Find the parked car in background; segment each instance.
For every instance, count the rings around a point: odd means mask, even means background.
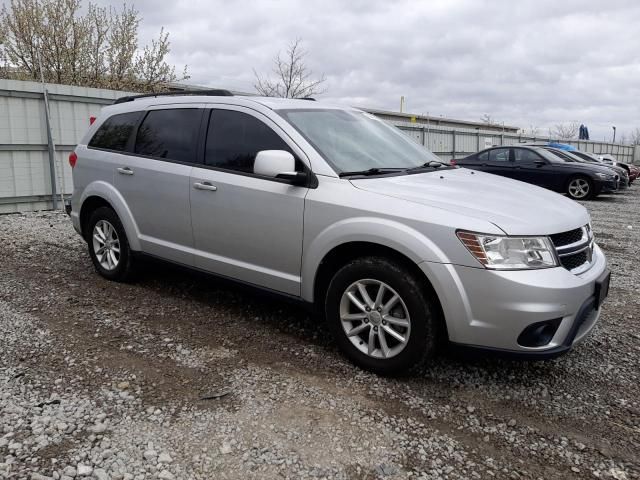
[[[610,154],[599,154],[600,159],[605,163],[611,165],[615,165],[618,163],[616,157]]]
[[[592,160],[596,161],[591,163],[597,163],[603,165],[620,167],[627,171],[627,175],[629,176],[629,185],[640,176],[640,167],[635,165],[618,162],[614,156],[609,154],[598,154],[580,151],[574,146],[566,143],[550,142],[540,142],[538,143],[528,143],[527,146],[534,146],[549,147],[569,152],[570,154],[578,156],[588,161]]]
[[[571,151],[570,154],[577,156],[586,161],[597,164],[610,166],[614,168],[618,168],[622,170],[626,171],[628,177],[629,185],[634,182],[640,173],[640,168],[634,165],[630,164],[618,163],[614,166],[615,165],[609,165],[602,160],[595,154],[579,151]]]
[[[188,95],[127,97],[104,109],[69,157],[74,187],[70,214],[75,230],[85,239],[94,268],[106,279],[120,282],[132,277],[139,255],[148,255],[247,284],[308,304],[324,317],[340,349],[358,365],[380,373],[403,372],[426,361],[446,341],[468,348],[531,358],[550,358],[564,353],[591,331],[598,319],[610,280],[605,256],[596,243],[586,208],[546,190],[508,179],[443,164],[437,157],[385,122],[359,110],[304,100],[235,96],[224,90]],[[560,183],[582,178],[589,190],[602,189],[606,180],[579,163]],[[562,163],[543,158],[540,164],[517,163],[519,168],[547,171],[551,178]],[[521,160],[533,150],[507,150],[499,155]]]
[[[493,147],[452,162],[457,165],[522,181],[546,188],[561,193],[565,193],[571,198],[577,200],[586,200],[591,199],[602,193],[614,192],[618,189],[619,177],[608,167],[576,162],[568,162],[556,155],[539,146],[510,146],[508,147]]]
[[[626,169],[629,173],[631,178],[631,174],[633,171],[634,181],[640,174],[640,169],[638,166],[630,164],[619,162],[617,160],[613,155],[609,154],[602,154],[598,156],[604,164],[619,166]]]
[[[627,171],[623,168],[617,165],[609,165],[599,162],[601,163],[586,160],[577,155],[577,151],[570,151],[549,147],[542,147],[546,150],[558,156],[568,162],[589,163],[587,164],[597,165],[608,168],[618,175],[619,179],[619,189],[626,189],[629,185],[629,176]]]

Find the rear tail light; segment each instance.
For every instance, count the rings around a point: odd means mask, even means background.
[[[91,126],[94,122],[95,122],[96,118],[95,116],[90,116],[89,121]]]
[[[450,161],[450,165],[455,166],[457,165],[457,163],[456,159],[451,159]]]
[[[77,156],[75,152],[71,152],[71,153],[69,156],[69,163],[72,169],[73,168],[74,168],[77,162],[78,157]]]

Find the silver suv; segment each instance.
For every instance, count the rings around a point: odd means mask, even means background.
[[[197,94],[126,97],[105,108],[70,157],[75,185],[70,214],[75,228],[87,242],[95,268],[105,278],[122,282],[132,276],[138,255],[148,255],[282,294],[315,306],[325,319],[341,350],[358,365],[380,373],[403,372],[420,364],[444,344],[534,358],[549,358],[565,352],[593,328],[608,290],[609,276],[604,255],[594,241],[588,212],[578,203],[538,187],[476,171],[448,166],[395,128],[362,111],[312,101],[234,96],[222,90]]]

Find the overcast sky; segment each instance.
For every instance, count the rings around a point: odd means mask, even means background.
[[[179,66],[187,64],[194,84],[253,91],[253,68],[260,72],[270,71],[274,56],[296,37],[303,39],[311,69],[325,73],[327,92],[322,98],[347,104],[397,110],[401,94],[406,97],[406,111],[478,121],[486,112],[498,121],[528,129],[537,125],[545,134],[555,123],[575,121],[589,125],[592,139],[612,138],[612,124],[618,127],[618,136],[640,126],[640,1],[584,0],[487,1],[473,0],[408,1],[374,0],[241,1],[181,0],[167,2],[140,0],[132,2],[142,14],[141,41],[148,41],[163,26],[169,31],[172,45],[171,62]],[[120,5],[120,0],[102,0],[98,3]]]

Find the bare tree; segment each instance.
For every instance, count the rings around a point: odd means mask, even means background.
[[[301,47],[302,39],[295,39],[288,47],[284,57],[279,53],[274,60],[273,77],[261,76],[254,70],[256,81],[254,87],[258,93],[265,96],[289,98],[305,98],[327,92],[322,86],[326,79],[323,73],[317,78],[313,76],[313,73],[304,62],[307,52]]]
[[[530,125],[529,134],[534,137],[538,136],[540,132],[540,131],[539,127],[532,125]]]
[[[558,124],[553,127],[550,131],[550,135],[553,137],[557,137],[558,139],[567,140],[576,138],[579,131],[579,126],[576,121],[570,123],[562,124]]]
[[[491,114],[483,114],[481,118],[481,122],[487,124],[487,125],[491,125],[495,124],[495,121]]]
[[[166,89],[166,84],[188,78],[185,68],[181,76],[176,75],[175,68],[165,61],[170,48],[168,34],[161,29],[159,37],[146,46],[138,46],[138,28],[141,20],[138,10],[125,4],[120,11],[100,7],[90,2],[85,6],[82,0],[11,0],[10,5],[1,7],[0,16],[0,77],[27,80],[40,80],[39,53],[45,82],[94,87],[146,91],[158,91]]]
[[[630,144],[633,145],[640,145],[640,128],[636,127],[635,129],[631,131],[630,136]]]

